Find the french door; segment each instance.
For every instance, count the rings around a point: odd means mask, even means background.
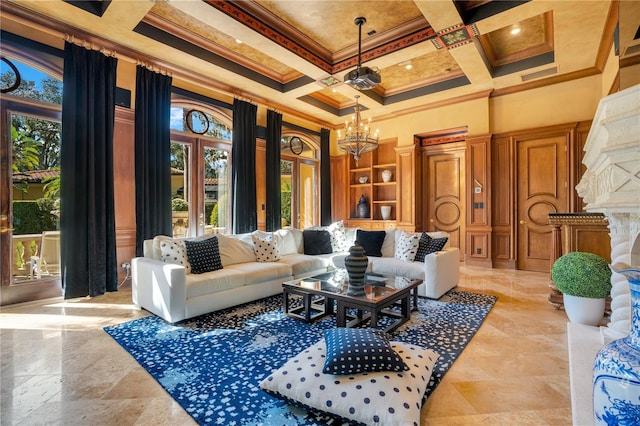
[[[0,110],[2,120],[0,150],[0,243],[0,305],[6,305],[54,297],[62,295],[61,284],[60,240],[59,222],[60,205],[51,194],[55,192],[55,186],[59,184],[59,168],[48,167],[47,155],[59,155],[61,110],[59,106],[15,99],[2,98]],[[57,147],[49,147],[52,140]],[[47,147],[51,148],[49,152],[43,152]]]

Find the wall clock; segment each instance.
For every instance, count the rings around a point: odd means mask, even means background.
[[[299,155],[302,153],[303,149],[304,148],[303,143],[299,137],[295,137],[290,138],[289,142],[289,146],[292,153]]]
[[[187,111],[186,118],[186,124],[189,130],[194,133],[201,135],[206,133],[208,131],[210,123],[208,117],[204,112],[194,109]]]

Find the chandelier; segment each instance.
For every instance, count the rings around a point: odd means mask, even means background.
[[[340,129],[338,132],[338,149],[354,156],[356,167],[362,154],[377,149],[379,137],[378,136],[379,130],[376,129],[375,133],[371,137],[371,117],[366,123],[361,120],[360,107],[358,101],[359,95],[355,96],[356,103],[354,109],[354,113],[351,118],[351,122],[345,122],[345,134],[343,138]]]

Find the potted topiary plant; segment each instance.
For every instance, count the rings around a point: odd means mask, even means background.
[[[551,273],[552,279],[558,289],[563,294],[564,308],[571,322],[597,326],[604,316],[605,300],[611,290],[611,271],[606,260],[596,254],[584,252],[571,252],[560,257],[553,264]]]

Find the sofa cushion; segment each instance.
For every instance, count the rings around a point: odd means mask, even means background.
[[[418,262],[406,262],[398,259],[381,257],[383,258],[370,258],[370,264],[371,272],[405,277],[412,279],[418,279],[425,280],[425,267],[424,263]]]
[[[382,257],[394,257],[395,253],[396,233],[397,231],[392,228],[390,229],[385,229],[386,234],[381,249]]]
[[[293,230],[288,228],[280,229],[274,232],[275,235],[279,237],[280,252],[282,256],[301,253],[301,251],[298,251],[298,247],[296,241]]]
[[[303,234],[304,254],[311,255],[325,254],[332,253],[333,251],[330,234],[327,230],[321,229],[304,229]]]
[[[222,264],[225,267],[238,263],[255,262],[256,260],[252,239],[250,234],[249,236],[249,242],[241,240],[235,236],[218,234],[217,236]]]
[[[367,256],[381,257],[382,255],[381,249],[385,238],[387,234],[386,231],[366,231],[359,228],[356,233],[356,240],[364,249]]]
[[[226,268],[202,274],[191,274],[186,277],[186,297],[190,298],[207,295],[222,291],[244,286],[245,280],[245,274],[241,271]]]
[[[415,258],[415,262],[424,262],[426,255],[442,250],[448,241],[448,237],[436,238],[432,238],[428,233],[422,233],[421,238],[420,236],[419,244]]]
[[[255,261],[251,262],[231,265],[227,268],[243,272],[245,275],[245,285],[264,283],[277,279],[289,279],[292,275],[291,270],[291,266],[285,263],[277,262],[272,262],[260,263]]]
[[[324,337],[326,344],[326,357],[322,373],[338,375],[354,374],[377,371],[403,371],[409,369],[402,359],[392,348],[386,333],[370,329],[346,328],[331,328],[324,331]]]
[[[200,274],[221,269],[223,268],[220,256],[217,237],[215,236],[202,240],[185,240],[184,243],[188,259],[191,266],[191,272],[194,274]]]
[[[403,261],[414,261],[419,244],[420,238],[419,234],[410,234],[402,231],[397,238],[394,256],[396,258]]]
[[[275,262],[283,258],[280,252],[279,245],[277,241],[278,237],[271,235],[266,238],[261,238],[256,235],[252,236],[254,246],[254,250],[257,262]]]
[[[291,267],[292,275],[295,277],[304,276],[319,270],[325,270],[331,263],[331,254],[317,255],[311,256],[297,253],[283,256],[282,259],[278,262],[287,264]]]

